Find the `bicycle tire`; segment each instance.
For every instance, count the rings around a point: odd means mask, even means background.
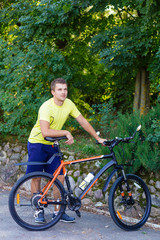
[[[41,190],[45,185],[52,180],[53,176],[50,174],[43,172],[33,172],[24,176],[17,181],[11,190],[9,197],[9,208],[11,215],[17,224],[26,229],[30,230],[39,231],[47,229],[51,227],[57,223],[60,219],[65,210],[66,206],[65,196],[65,191],[63,185],[57,178],[49,190],[45,199],[51,203],[46,205],[41,206],[43,209],[45,218],[45,222],[43,224],[35,223],[34,215],[37,205],[38,199],[43,195],[39,195]],[[31,190],[31,183],[32,179],[40,179],[40,183],[39,185],[40,190],[36,193],[33,194]],[[54,194],[54,195],[58,194],[58,200],[54,198],[53,193],[53,185],[56,192]],[[53,215],[56,206],[60,206],[57,214]],[[57,201],[59,205],[56,204]]]
[[[131,194],[128,195],[128,192],[126,188],[126,184],[123,176],[119,177],[114,183],[110,191],[109,196],[109,209],[111,216],[113,220],[118,226],[124,230],[129,231],[137,230],[143,226],[147,220],[150,214],[151,208],[151,198],[149,190],[147,186],[141,178],[133,174],[127,174],[126,176],[131,192]],[[129,195],[131,196],[130,198]]]

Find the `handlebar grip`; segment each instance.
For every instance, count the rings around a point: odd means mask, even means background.
[[[103,142],[104,145],[109,146],[111,145],[113,140],[107,141],[107,140]],[[102,144],[100,143],[99,143],[96,139],[96,144]]]
[[[104,141],[103,144],[107,146],[110,146],[112,144],[112,140],[108,141]]]

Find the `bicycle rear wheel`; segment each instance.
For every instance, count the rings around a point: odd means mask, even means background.
[[[53,177],[52,175],[47,173],[41,172],[35,172],[28,174],[19,179],[13,187],[10,193],[9,198],[9,209],[11,214],[13,218],[20,226],[29,230],[34,230],[38,231],[40,230],[44,230],[56,224],[59,220],[65,210],[66,206],[66,201],[64,195],[65,191],[63,186],[60,181],[56,179],[45,196],[43,200],[44,200],[45,204],[39,204],[39,199],[40,199],[48,183],[49,184]],[[34,216],[36,210],[41,210],[44,212],[44,216],[45,222],[42,224],[36,223]],[[56,214],[53,213],[56,211]]]
[[[123,177],[118,178],[113,185],[110,191],[109,198],[109,210],[112,218],[117,225],[121,228],[125,230],[130,231],[135,230],[143,226],[147,220],[150,214],[151,208],[151,200],[150,193],[147,186],[141,178],[135,175],[131,174],[127,174],[126,176],[127,180],[126,182]]]

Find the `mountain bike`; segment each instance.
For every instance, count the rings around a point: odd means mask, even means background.
[[[61,164],[54,173],[53,175],[43,172],[35,172],[27,174],[19,179],[15,184],[12,189],[9,196],[9,208],[11,215],[17,224],[26,229],[31,230],[36,230],[36,231],[48,229],[57,223],[60,219],[67,206],[72,211],[74,211],[80,217],[81,200],[83,199],[88,192],[103,174],[112,166],[113,170],[105,182],[103,189],[103,192],[105,192],[113,176],[117,177],[110,190],[108,202],[110,214],[114,222],[121,228],[127,231],[130,231],[138,229],[144,225],[150,215],[151,207],[151,200],[150,193],[146,184],[140,177],[133,174],[125,174],[124,165],[118,163],[114,151],[114,147],[121,143],[130,143],[135,136],[136,132],[140,130],[140,125],[131,137],[121,138],[117,137],[114,139],[104,142],[105,146],[109,146],[110,154],[91,157],[89,158],[79,159],[71,161],[64,161],[62,158],[62,153],[60,149],[59,141],[67,137],[60,137],[56,138],[46,137],[46,140],[58,145],[59,151],[58,155],[61,157]],[[104,160],[105,159],[110,159],[110,161],[105,164],[82,191],[79,197],[73,195],[70,182],[66,170],[67,165],[75,164],[90,161]],[[37,209],[43,209],[45,217],[45,222],[41,224],[34,222],[34,211]],[[39,180],[39,188],[38,192],[33,192],[31,189],[31,182],[34,178]],[[63,185],[57,178],[62,168],[65,178],[66,190]],[[54,154],[46,164],[50,164],[54,159],[56,154]],[[17,165],[32,164],[37,164],[37,162],[27,163],[20,163]],[[57,214],[53,214],[56,210]]]

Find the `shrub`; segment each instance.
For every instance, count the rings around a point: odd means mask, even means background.
[[[108,135],[108,134],[110,131],[110,124],[112,120],[113,122],[115,109],[113,106],[113,101],[111,98],[108,103],[104,103],[95,105],[92,106],[92,110],[90,110],[91,116],[90,115],[90,120],[95,129],[99,130],[103,135]]]
[[[132,166],[127,168],[131,172],[136,172],[142,168],[148,171],[155,171],[155,172],[160,170],[160,108],[158,104],[150,110],[145,116],[140,116],[139,112],[131,113],[132,114],[127,113],[125,114],[119,113],[115,116],[110,116],[111,120],[109,125],[108,120],[109,119],[108,114],[106,117],[107,123],[101,120],[106,118],[103,116],[104,112],[99,119],[99,124],[104,130],[107,125],[107,132],[110,131],[109,136],[110,139],[117,137],[125,137],[133,135],[134,132],[138,125],[142,125],[141,131],[137,133],[134,139],[130,144],[126,144],[122,143],[115,147],[115,152],[119,163],[133,162]],[[103,152],[106,153],[107,149]],[[111,114],[111,110],[109,113]]]

